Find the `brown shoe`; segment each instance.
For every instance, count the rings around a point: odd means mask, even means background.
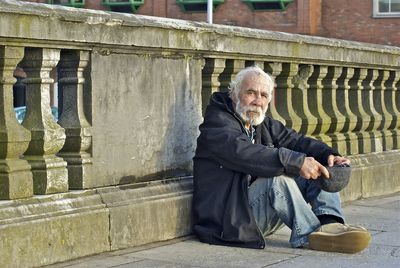
[[[355,226],[338,223],[330,223],[322,226],[317,230],[312,233],[308,236],[309,240],[309,247],[315,250],[332,252],[349,253],[356,253],[361,251],[366,248],[369,244],[371,237],[370,233],[364,228],[359,226]]]

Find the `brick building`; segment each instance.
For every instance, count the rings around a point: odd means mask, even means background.
[[[216,6],[213,19],[214,23],[247,27],[286,32],[320,36],[382,44],[400,46],[400,0],[274,0],[214,0]],[[126,12],[133,12],[138,14],[198,21],[206,21],[207,15],[205,11],[207,0],[35,0],[35,2],[50,3],[60,3],[67,5],[104,10],[110,10]],[[283,2],[284,8],[276,9],[278,4]]]

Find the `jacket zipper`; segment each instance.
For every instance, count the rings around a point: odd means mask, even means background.
[[[256,222],[255,218],[252,212],[251,211],[250,215],[255,223],[258,234],[261,239],[260,238],[260,243],[259,247],[260,249],[264,249],[266,244],[264,236],[263,236],[261,231],[259,227]],[[233,113],[233,115],[238,121],[239,122],[243,132],[246,133],[246,129],[244,125],[243,124],[242,120],[235,114],[237,113]],[[247,205],[249,206],[248,203]]]

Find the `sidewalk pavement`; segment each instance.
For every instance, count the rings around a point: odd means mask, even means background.
[[[52,268],[66,267],[70,268],[95,267],[116,267],[120,268],[137,267],[143,268],[156,267],[248,267],[256,268],[261,267],[294,267],[298,268],[323,267],[357,267],[368,268],[373,267],[386,268],[391,267],[400,268],[400,193],[388,196],[354,201],[344,205],[345,216],[348,223],[362,225],[369,229],[372,235],[372,240],[369,248],[357,254],[347,254],[320,252],[307,249],[293,249],[288,242],[290,233],[289,228],[284,228],[277,233],[267,238],[267,247],[263,250],[216,246],[201,243],[193,237],[161,243],[141,248],[134,248],[100,254],[71,261],[48,266]]]

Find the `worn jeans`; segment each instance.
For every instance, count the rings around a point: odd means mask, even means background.
[[[316,216],[329,214],[343,219],[339,193],[331,193],[321,190],[318,186],[316,181],[312,180],[307,180],[301,177],[296,178],[292,178],[285,176],[280,176],[272,178],[258,178],[250,185],[248,190],[249,196],[249,203],[259,228],[265,236],[273,233],[285,224],[292,230],[290,240],[292,247],[299,247],[308,242],[308,235],[320,227],[320,222]]]

